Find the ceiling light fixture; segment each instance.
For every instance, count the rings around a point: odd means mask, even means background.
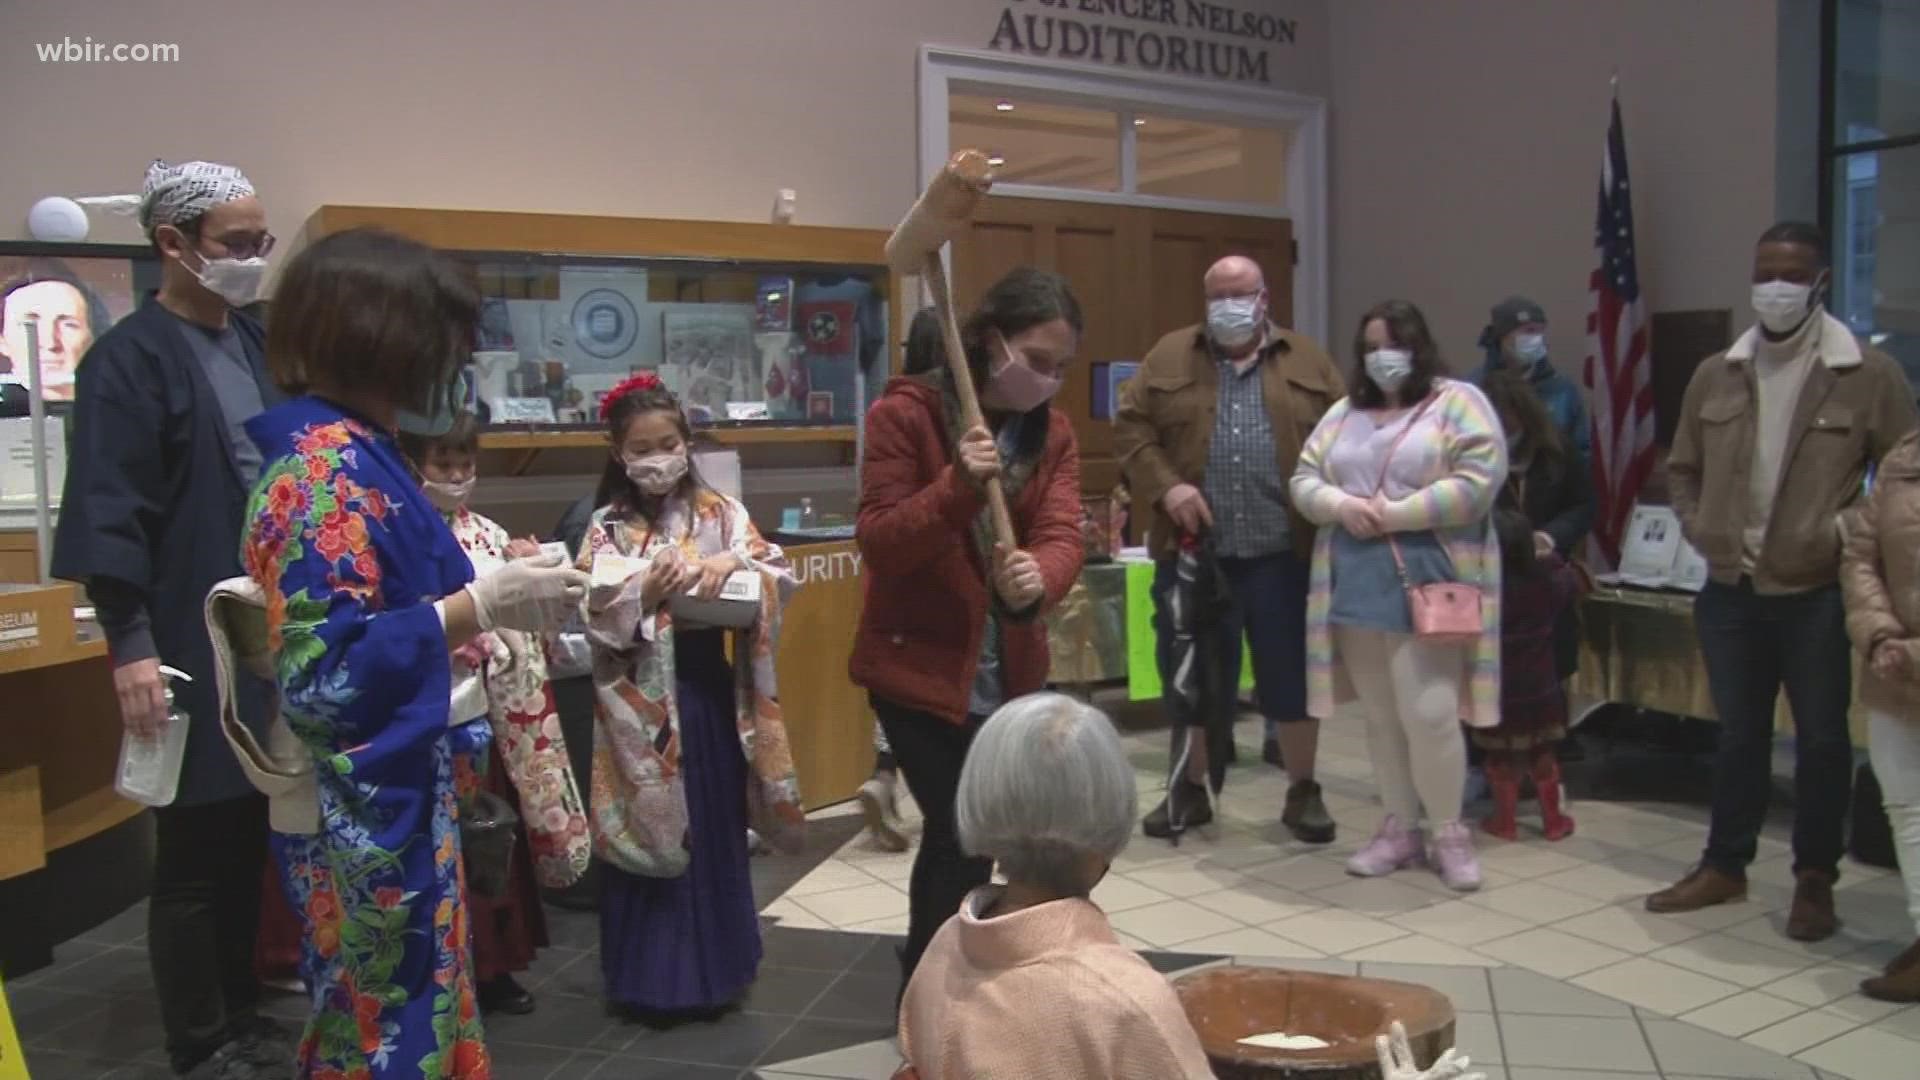
[[[1146,122],[1145,118],[1135,118],[1132,123],[1136,127],[1140,127],[1145,126]]]
[[[1002,112],[1010,112],[1014,110],[1015,106],[1010,101],[1001,100],[995,106],[996,110]]]
[[[1000,155],[993,155],[988,158],[989,165],[993,167],[999,167],[1004,165],[1006,161],[1005,157]]]

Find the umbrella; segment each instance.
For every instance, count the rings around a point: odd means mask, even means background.
[[[1171,713],[1174,743],[1169,781],[1170,801],[1181,791],[1178,779],[1185,774],[1189,753],[1188,728],[1198,724],[1204,729],[1210,793],[1216,798],[1221,791],[1232,746],[1232,724],[1237,704],[1237,624],[1230,620],[1231,596],[1210,541],[1183,535],[1176,558],[1174,582],[1166,597],[1167,621],[1170,634],[1166,697]],[[1184,809],[1170,802],[1169,815],[1177,833],[1182,827]]]

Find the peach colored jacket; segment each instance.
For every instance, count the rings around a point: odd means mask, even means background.
[[[989,919],[976,915],[1000,895],[996,886],[975,890],[929,944],[903,999],[900,1024],[901,1047],[922,1080],[1011,1080],[1046,1076],[1050,1080],[1162,1080],[1214,1077],[1198,1039],[1168,981],[1117,940],[1104,913],[1087,899],[1060,900]]]

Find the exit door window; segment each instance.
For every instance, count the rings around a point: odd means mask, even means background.
[[[1288,132],[1275,128],[1253,128],[1142,114],[1132,117],[1135,152],[1136,190],[1143,194],[1222,202],[1281,206],[1286,204]]]
[[[1121,159],[1120,114],[1111,110],[1029,101],[994,95],[953,93],[949,99],[949,145],[982,149],[995,159],[997,177],[1002,182],[1115,193],[1121,190]]]

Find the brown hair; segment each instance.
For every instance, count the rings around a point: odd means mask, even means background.
[[[1078,338],[1085,331],[1082,310],[1066,279],[1058,273],[1030,266],[1019,266],[1010,271],[989,287],[977,306],[960,327],[962,341],[976,387],[985,387],[991,364],[991,335],[997,331],[1002,338],[1010,338],[1033,327],[1057,320],[1065,320]]]
[[[1524,376],[1509,367],[1488,370],[1483,388],[1490,403],[1503,424],[1510,418],[1517,422],[1518,433],[1529,447],[1542,455],[1557,469],[1565,466],[1568,452],[1566,439],[1543,402]]]
[[[1390,342],[1412,353],[1412,370],[1400,389],[1399,398],[1403,404],[1422,401],[1431,393],[1434,379],[1445,373],[1445,366],[1423,315],[1415,305],[1403,300],[1387,300],[1374,306],[1361,317],[1355,335],[1353,348],[1355,364],[1349,378],[1349,392],[1355,407],[1365,409],[1386,407],[1388,397],[1365,372],[1365,356],[1369,350],[1366,340],[1366,326],[1376,319],[1384,321]]]
[[[688,472],[681,485],[699,488],[707,487],[693,463],[693,432],[685,413],[675,395],[656,380],[652,385],[629,390],[606,402],[602,411],[606,418],[610,455],[596,490],[594,502],[597,507],[613,506],[623,510],[632,510],[645,504],[646,499],[628,476],[619,452],[632,421],[642,415],[657,412],[669,414],[680,434],[688,455]]]
[[[415,466],[422,466],[437,449],[452,453],[478,454],[479,423],[471,412],[462,411],[456,415],[450,428],[446,433],[436,436],[419,435],[405,432],[398,433],[397,442],[402,452]]]
[[[425,245],[380,229],[357,228],[326,236],[299,253],[287,264],[274,295],[266,346],[268,367],[276,382],[289,393],[302,393],[315,384],[372,389],[398,408],[432,414],[452,372],[469,360],[480,302],[475,288],[451,261]]]

